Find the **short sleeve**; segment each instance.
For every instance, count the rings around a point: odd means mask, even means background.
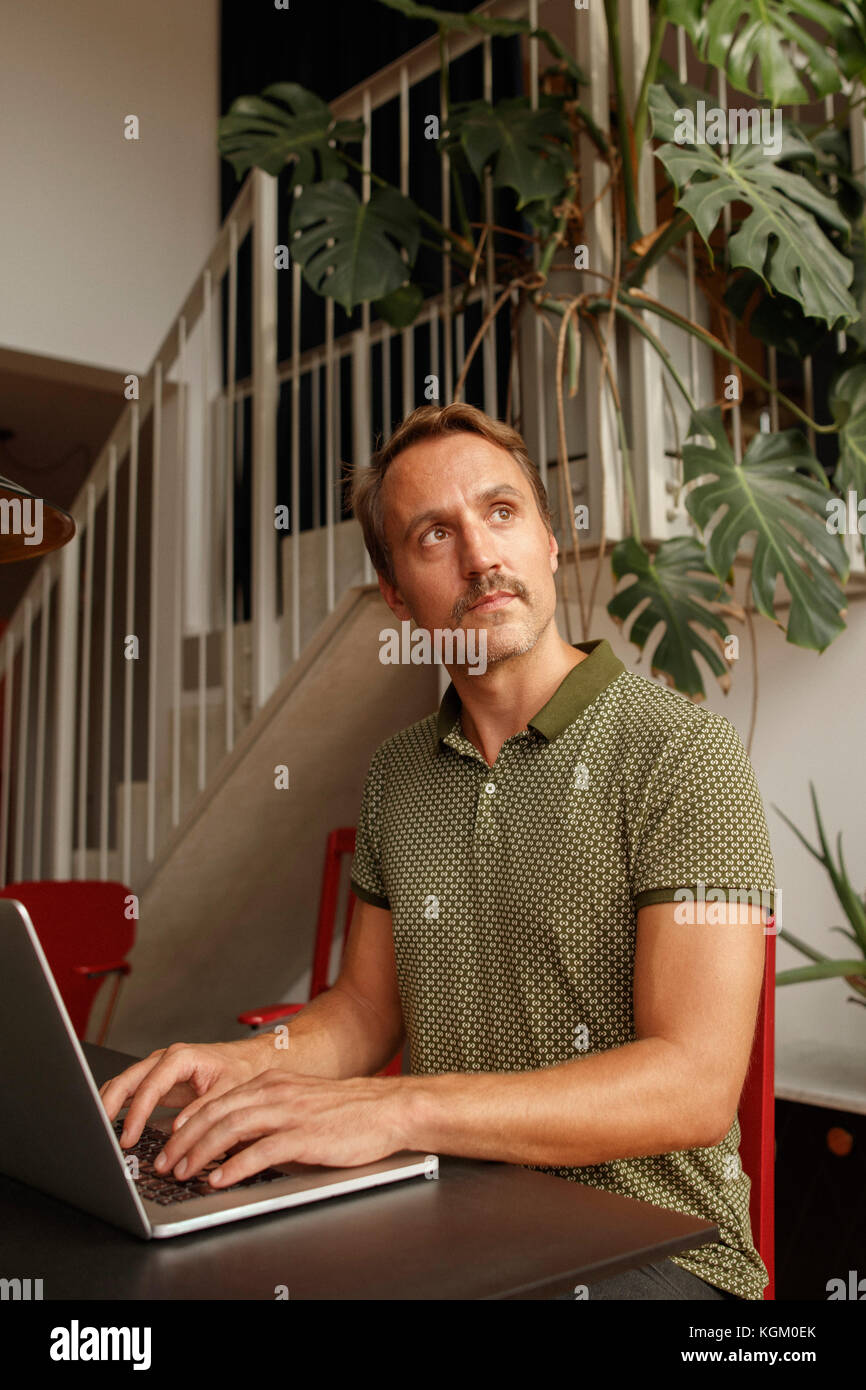
[[[632,891],[636,909],[651,903],[685,900],[676,890],[689,890],[700,902],[701,890],[722,889],[738,894],[753,893],[762,896],[733,898],[734,902],[752,903],[775,911],[775,871],[762,799],[748,754],[734,726],[722,716],[709,712],[697,735],[676,736],[666,745],[652,772],[632,855]]]
[[[382,878],[380,832],[383,785],[383,750],[381,745],[373,755],[365,783],[356,831],[356,845],[351,870],[351,888],[357,897],[378,907],[388,909],[390,905]]]

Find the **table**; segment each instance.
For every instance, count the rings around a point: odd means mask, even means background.
[[[274,1300],[277,1287],[284,1286],[291,1300],[548,1300],[573,1288],[719,1239],[718,1227],[705,1221],[515,1165],[443,1156],[438,1180],[413,1179],[166,1240],[141,1240],[12,1179],[0,1176],[0,1225],[4,1270],[39,1272],[44,1281],[44,1299],[131,1300]],[[83,1048],[97,1085],[130,1065],[136,1058],[85,1042]]]

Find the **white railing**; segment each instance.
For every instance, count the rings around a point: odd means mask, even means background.
[[[468,316],[453,312],[450,259],[442,252],[442,291],[428,300],[416,324],[400,332],[399,372],[385,368],[395,331],[362,306],[360,327],[336,339],[334,301],[326,299],[324,341],[302,353],[303,305],[301,269],[291,265],[291,355],[277,362],[277,181],[255,169],[244,183],[190,292],[71,509],[78,529],[72,543],[42,561],[0,645],[0,677],[4,682],[0,808],[0,883],[27,877],[118,877],[138,888],[148,879],[168,841],[237,739],[239,718],[254,718],[312,634],[302,610],[301,480],[312,483],[313,539],[322,538],[317,620],[333,610],[347,584],[375,577],[355,522],[348,562],[337,507],[343,361],[349,358],[353,463],[364,463],[373,448],[373,353],[383,354],[378,414],[386,429],[414,405],[418,332],[430,329],[428,372],[440,379],[440,401],[450,401],[471,341]],[[630,332],[621,372],[629,378],[629,421],[643,534],[662,539],[691,525],[670,499],[679,479],[675,443],[686,425],[680,402],[666,404],[661,364],[644,339]],[[624,535],[623,484],[615,426],[592,335],[584,334],[578,398],[567,403],[568,450],[576,498],[589,503],[591,545],[602,517],[608,542]],[[440,67],[439,45],[430,39],[331,104],[337,119],[364,117],[363,168],[373,166],[372,114],[395,99],[401,190],[410,192],[410,91]],[[609,86],[606,32],[601,4],[579,11],[542,0],[493,0],[483,12],[542,21],[572,45],[589,82],[581,98],[600,129],[608,132]],[[522,333],[518,363],[520,427],[546,481],[556,455],[553,348],[537,317]],[[609,170],[581,138],[581,184],[593,270],[612,275],[614,254]],[[238,646],[235,502],[237,465],[249,457],[251,483],[249,670]],[[277,582],[277,409],[284,391],[290,405],[290,525],[282,557],[287,566],[282,613]],[[624,70],[632,99],[639,87],[650,39],[646,0],[631,0],[622,28]],[[679,353],[694,396],[707,400],[708,353],[655,318],[651,324],[670,350]],[[223,713],[217,754],[208,757],[208,635],[220,639]],[[238,307],[241,258],[248,242],[251,273],[250,375],[238,380]],[[455,33],[447,43],[450,58],[482,48],[482,95],[492,98],[495,48],[488,36]],[[482,345],[482,406],[494,416],[500,408],[495,332],[502,331],[502,315]],[[644,230],[655,225],[653,157],[648,147],[641,153],[638,206]],[[680,292],[690,315],[698,316],[692,238],[687,239]],[[531,102],[539,103],[539,56],[536,40],[524,41]],[[486,311],[496,295],[491,268],[468,302]],[[863,119],[854,134],[855,162],[864,165]],[[443,218],[449,217],[449,170],[442,161]],[[302,432],[304,383],[310,385],[309,431]],[[184,681],[185,655],[195,662],[195,683]],[[225,361],[219,333],[220,309],[227,325]],[[574,288],[574,278],[558,271],[560,287]],[[652,271],[645,288],[656,293],[658,271]],[[680,75],[686,77],[684,45],[679,42]],[[370,197],[370,178],[363,175],[362,197]],[[246,680],[251,698],[239,712]],[[195,701],[185,722],[186,692]],[[737,406],[734,439],[742,439]]]

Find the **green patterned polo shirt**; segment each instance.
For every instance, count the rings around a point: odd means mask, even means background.
[[[365,784],[351,875],[355,895],[392,913],[397,976],[413,1074],[523,1071],[547,1067],[635,1042],[633,983],[637,909],[648,903],[675,900],[676,887],[765,890],[773,902],[774,868],[763,807],[749,757],[729,720],[626,668],[605,639],[575,644],[588,657],[572,669],[528,726],[505,741],[492,768],[462,732],[460,699],[451,683],[437,712],[388,738],[375,750]],[[746,1299],[761,1299],[768,1275],[753,1243],[749,1215],[750,1182],[739,1161],[740,1128],[736,1119],[720,1145],[573,1167],[524,1166],[705,1219],[719,1226],[721,1241],[675,1255],[674,1261],[706,1282]]]

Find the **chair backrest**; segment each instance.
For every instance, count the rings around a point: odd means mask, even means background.
[[[344,855],[353,856],[355,851],[355,826],[334,828],[329,834],[327,840],[317,925],[310,993],[311,1000],[330,986],[328,975],[336,922],[342,859]],[[348,891],[340,959],[344,954],[354,908],[357,900],[350,887]]]
[[[84,1040],[93,1003],[105,972],[128,968],[125,959],[135,940],[135,918],[127,915],[131,889],[119,882],[47,880],[7,884],[0,892],[0,896],[22,901],[29,914],[78,1038]]]
[[[738,1110],[741,1133],[740,1155],[743,1168],[751,1180],[750,1214],[754,1243],[768,1271],[769,1280],[764,1293],[764,1300],[773,1300],[775,1296],[774,1243],[774,1173],[775,1151],[774,1068],[775,982],[775,931],[765,934],[766,943],[764,976],[750,1060]],[[775,919],[770,917],[767,926],[775,926]]]

